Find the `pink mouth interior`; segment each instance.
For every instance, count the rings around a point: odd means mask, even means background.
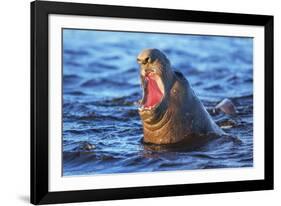
[[[144,105],[146,107],[150,107],[155,105],[160,102],[163,96],[163,94],[159,88],[156,82],[153,78],[153,77],[149,75],[150,76],[146,76],[145,78],[147,82],[146,95],[146,101]]]

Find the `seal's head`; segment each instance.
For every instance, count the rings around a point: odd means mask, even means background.
[[[140,75],[143,91],[143,97],[140,101],[139,113],[143,123],[144,131],[144,142],[167,143],[171,141],[160,138],[158,134],[169,130],[167,122],[170,121],[171,113],[175,113],[174,112],[177,106],[176,104],[171,105],[171,96],[170,92],[175,80],[174,73],[171,68],[170,62],[166,56],[163,53],[156,49],[145,49],[138,55],[137,60],[140,66]]]
[[[143,97],[140,102],[139,113],[142,121],[144,134],[144,143],[165,144],[175,143],[182,140],[190,128],[187,124],[190,122],[189,117],[186,113],[187,85],[185,80],[179,80],[184,78],[182,77],[178,77],[176,72],[172,70],[170,62],[166,56],[160,51],[156,49],[145,49],[138,55],[137,60],[140,66],[140,74],[143,90]]]
[[[154,112],[160,105],[163,101],[168,90],[171,85],[169,83],[173,77],[173,72],[172,72],[170,63],[167,57],[163,53],[156,49],[145,49],[138,55],[137,60],[140,66],[140,76],[142,84],[143,90],[143,97],[140,103],[139,113],[142,115],[148,112]]]

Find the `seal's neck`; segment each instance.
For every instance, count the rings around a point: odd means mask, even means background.
[[[163,75],[163,82],[165,82],[164,86],[165,88],[165,93],[168,94],[169,94],[170,91],[174,84],[176,80],[175,74],[171,67],[170,66],[166,68],[165,69],[165,73]]]

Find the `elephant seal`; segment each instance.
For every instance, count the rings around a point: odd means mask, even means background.
[[[181,72],[173,71],[169,60],[162,52],[157,49],[145,49],[137,56],[137,61],[140,66],[140,77],[143,90],[143,97],[139,102],[139,106],[138,111],[142,121],[144,135],[143,139],[144,143],[149,143],[162,145],[186,142],[190,144],[201,142],[213,135],[221,135],[225,133],[221,130],[212,119],[194,92],[187,79],[186,79]]]

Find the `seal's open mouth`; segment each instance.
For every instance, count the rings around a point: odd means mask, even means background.
[[[143,97],[141,101],[140,102],[140,110],[146,109],[150,110],[156,108],[161,102],[164,96],[164,86],[160,77],[154,72],[148,72],[143,78]]]

